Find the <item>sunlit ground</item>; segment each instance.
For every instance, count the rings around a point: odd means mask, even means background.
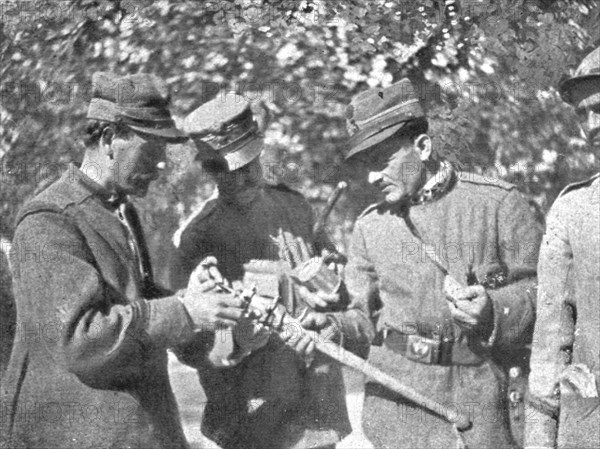
[[[172,388],[177,401],[184,431],[191,449],[214,449],[219,447],[203,436],[200,431],[200,424],[205,402],[205,395],[199,383],[197,374],[195,370],[179,362],[175,356],[169,352],[169,371]]]

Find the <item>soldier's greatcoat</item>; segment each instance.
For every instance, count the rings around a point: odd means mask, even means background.
[[[181,303],[174,296],[150,299],[158,293],[146,271],[149,266],[142,236],[130,212],[127,223],[135,225],[130,232],[105,200],[109,195],[72,165],[60,179],[38,195],[20,211],[11,253],[18,320],[13,350],[6,374],[2,381],[2,435],[11,439],[6,446],[33,448],[187,448],[168,378],[166,348],[192,337],[191,326]]]
[[[539,290],[536,321],[531,358],[530,393],[534,400],[528,412],[529,419],[526,423],[526,446],[553,447],[556,443],[563,448],[588,448],[600,446],[600,401],[598,394],[600,379],[600,174],[588,180],[571,185],[563,191],[552,207],[548,215],[547,228],[541,248],[538,268],[539,278]],[[559,410],[552,410],[552,404],[558,400]],[[556,418],[553,414],[558,414],[558,435]],[[550,407],[539,406],[544,403]]]
[[[316,360],[308,371],[301,359],[276,336],[272,336],[266,346],[253,353],[235,367],[215,368],[203,357],[212,342],[192,345],[179,354],[181,360],[199,369],[200,380],[207,398],[202,425],[203,433],[226,449],[321,447],[333,444],[349,431],[339,366]],[[226,202],[221,198],[211,199],[182,232],[178,248],[174,252],[171,262],[171,288],[178,288],[194,267],[207,255],[215,256],[222,275],[231,282],[244,280],[244,264],[252,260],[277,261],[281,259],[280,249],[273,239],[285,234],[288,247],[293,253],[314,256],[315,250],[312,232],[313,214],[310,206],[301,195],[283,186],[264,185],[254,202],[244,210]],[[294,314],[306,307],[300,304],[292,286],[283,279],[280,288],[287,310]]]
[[[534,317],[536,264],[542,229],[527,203],[513,185],[497,180],[489,181],[475,174],[459,173],[457,181],[446,194],[437,199],[410,207],[408,215],[413,231],[397,211],[384,205],[370,207],[356,222],[345,276],[351,303],[348,311],[334,315],[352,349],[366,355],[370,343],[381,333],[387,336],[381,347],[373,346],[368,357],[370,362],[417,391],[432,398],[449,411],[468,414],[474,423],[463,435],[467,446],[473,448],[504,448],[512,446],[506,401],[506,364],[510,363],[511,352],[524,344],[531,335]],[[363,423],[368,437],[377,448],[441,448],[456,447],[457,437],[451,425],[434,415],[373,384],[367,384]],[[478,281],[499,284],[488,292],[493,302],[494,318],[486,332],[461,333],[453,322],[443,288],[445,274],[427,257],[427,251],[434,251],[454,278],[465,284],[470,265]],[[415,362],[400,354],[388,340],[394,331],[433,338],[436,334],[459,341],[445,365]]]

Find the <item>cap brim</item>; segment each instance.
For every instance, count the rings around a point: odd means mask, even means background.
[[[234,171],[246,165],[260,155],[263,147],[263,139],[258,135],[237,151],[225,154],[224,157],[228,165],[229,171]]]
[[[578,76],[580,77],[569,78],[562,82],[559,87],[559,92],[563,101],[568,102],[566,103],[574,104],[574,100],[572,97],[571,93],[575,85],[581,82],[596,78],[600,81],[600,74],[588,74],[590,75]]]
[[[257,135],[255,138],[249,141],[240,149],[231,153],[223,154],[208,144],[200,140],[192,139],[196,145],[198,152],[195,158],[196,161],[204,161],[222,159],[226,162],[228,171],[233,171],[243,167],[249,163],[261,154],[263,147],[263,141],[261,137]]]
[[[344,160],[348,160],[354,156],[358,153],[363,151],[381,142],[390,137],[404,126],[406,122],[401,122],[383,130],[367,136],[351,148]]]
[[[190,138],[180,130],[176,128],[149,128],[137,126],[127,125],[130,128],[136,131],[158,137],[171,142],[175,143],[179,143],[187,141]]]

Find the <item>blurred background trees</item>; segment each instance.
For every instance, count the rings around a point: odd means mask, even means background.
[[[179,119],[222,89],[236,90],[249,99],[266,101],[273,117],[266,137],[265,172],[269,182],[284,182],[303,192],[318,209],[339,180],[348,179],[353,189],[337,207],[329,228],[341,246],[358,212],[375,197],[360,178],[360,167],[343,167],[345,147],[345,108],[353,95],[367,87],[386,86],[406,75],[414,81],[430,113],[432,133],[437,150],[463,169],[513,181],[545,212],[563,186],[598,170],[598,154],[591,153],[580,136],[573,110],[560,101],[556,88],[560,79],[575,68],[584,55],[600,44],[599,1],[443,0],[360,0],[244,0],[218,1],[114,0],[42,1],[2,1],[1,86],[1,147],[0,233],[10,239],[15,212],[44,179],[56,176],[70,162],[82,159],[81,136],[84,126],[92,72],[103,69],[120,73],[153,72],[166,79],[172,89],[174,114]],[[212,184],[191,161],[194,149],[187,145],[169,148],[172,164],[166,176],[155,184],[147,198],[136,201],[142,211],[154,255],[163,254],[176,227],[212,193]],[[159,278],[164,268],[157,264]]]

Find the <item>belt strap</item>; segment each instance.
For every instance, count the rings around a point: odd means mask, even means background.
[[[476,366],[480,365],[484,362],[484,358],[472,352],[465,341],[443,341],[442,339],[423,336],[416,334],[408,334],[392,329],[386,329],[387,335],[384,336],[384,345],[392,351],[399,354],[412,361],[424,364],[447,366],[457,365]]]

